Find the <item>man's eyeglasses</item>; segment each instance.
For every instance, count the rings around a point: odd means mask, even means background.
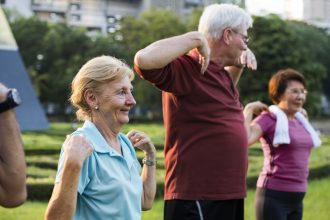
[[[306,96],[308,93],[308,91],[304,89],[292,89],[287,91],[291,92],[290,93],[296,96],[300,95],[301,94]]]
[[[230,30],[232,31],[236,34],[238,34],[246,45],[247,45],[249,41],[249,37],[241,33],[239,33],[239,32],[232,29]]]

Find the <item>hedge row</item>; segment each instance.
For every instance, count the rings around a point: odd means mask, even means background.
[[[60,150],[58,149],[25,149],[24,152],[25,150],[25,154],[26,156],[37,155],[58,155],[60,154]]]
[[[58,163],[56,162],[49,162],[37,161],[33,161],[29,162],[28,160],[27,165],[28,166],[34,166],[45,169],[51,169],[56,170],[58,165]]]
[[[27,189],[28,187],[28,200],[48,201],[51,195],[53,188],[53,184],[41,183],[34,183],[32,184],[28,184]],[[320,167],[311,169],[310,171],[309,180],[312,180],[324,178],[330,176],[330,163],[329,165],[325,165]],[[259,177],[255,176],[252,176],[247,178],[247,188],[250,189],[254,189],[256,184],[257,178]],[[157,188],[156,197],[159,198],[163,197],[164,193],[164,184],[163,182],[159,182],[158,184],[157,182]]]

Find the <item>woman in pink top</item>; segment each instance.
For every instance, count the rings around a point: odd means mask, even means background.
[[[307,187],[308,167],[308,163],[313,143],[312,137],[300,120],[297,119],[296,113],[301,112],[307,117],[306,113],[303,109],[304,102],[305,104],[307,92],[305,88],[306,84],[304,77],[298,72],[292,69],[285,69],[277,72],[271,79],[269,83],[269,97],[276,106],[272,106],[284,115],[284,120],[288,125],[288,129],[287,133],[288,141],[284,144],[274,144],[274,139],[277,119],[279,116],[268,110],[267,106],[259,101],[250,103],[244,108],[245,124],[248,135],[248,140],[249,146],[260,139],[264,155],[264,164],[257,183],[256,198],[256,220],[301,220],[303,211],[303,200]],[[252,122],[253,114],[260,115]],[[283,127],[282,123],[279,127]]]

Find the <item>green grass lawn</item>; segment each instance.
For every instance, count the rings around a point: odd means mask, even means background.
[[[39,220],[43,219],[44,213],[47,206],[47,202],[34,202],[28,201],[21,206],[17,208],[7,209],[0,207],[0,220]]]
[[[330,184],[330,177],[319,180],[315,180],[310,182],[309,186],[308,191],[304,200],[304,215],[303,220],[329,220],[330,210],[329,211],[330,192],[329,188]],[[30,201],[17,208],[11,209],[0,208],[0,220],[38,220],[43,218],[44,213],[47,206],[47,202],[32,202]],[[143,212],[142,220],[161,220],[163,217],[163,200],[158,198],[155,202],[152,210]],[[254,190],[249,190],[247,198],[245,202],[245,220],[254,220]]]
[[[23,132],[23,140],[26,152],[26,159],[28,166],[28,175],[27,180],[28,184],[53,184],[55,176],[60,149],[66,135],[71,133],[74,129],[70,123],[52,123],[50,129],[46,131],[34,132]],[[305,205],[304,220],[329,220],[330,210],[327,205],[330,198],[330,138],[324,135],[322,147],[313,150],[310,160],[311,178],[308,192],[305,199]],[[163,161],[164,158],[162,146],[164,141],[164,130],[162,124],[152,123],[154,124],[129,124],[123,128],[123,133],[127,133],[131,129],[141,130],[148,134],[158,149],[157,156],[158,163],[157,174],[157,182],[162,185],[165,173]],[[250,181],[248,194],[245,205],[245,212],[246,220],[250,220],[254,219],[254,207],[253,209],[255,179],[259,173],[263,163],[263,157],[259,143],[249,148],[249,159],[248,180],[253,180]],[[0,208],[0,220],[23,220],[42,219],[48,202],[34,202],[28,201],[19,208],[11,209]],[[163,201],[159,197],[155,202],[152,211],[143,212],[143,220],[157,220],[162,219],[163,213]],[[138,158],[143,158],[143,153],[137,149],[137,154]]]

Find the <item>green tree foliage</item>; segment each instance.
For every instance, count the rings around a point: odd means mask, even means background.
[[[122,36],[125,49],[129,54],[132,59],[135,53],[142,48],[155,41],[161,39],[184,33],[186,30],[184,23],[180,19],[180,18],[170,11],[166,10],[155,9],[142,13],[138,18],[132,17],[125,17],[121,24],[122,28],[119,32]]]
[[[13,17],[14,22],[11,23],[11,27],[22,56],[25,64],[27,68],[34,88],[37,94],[40,95],[42,90],[46,88],[45,83],[48,77],[47,75],[40,75],[38,70],[40,67],[41,50],[43,42],[42,39],[44,35],[49,31],[48,26],[46,22],[42,22],[36,17],[25,18],[20,16]]]
[[[70,90],[70,84],[73,78],[83,63],[95,56],[111,54],[113,56],[121,58],[125,56],[120,44],[114,41],[112,37],[108,36],[99,36],[89,37],[85,29],[70,27],[65,23],[47,23],[42,21],[35,17],[27,18],[19,17],[11,22],[11,26],[25,64],[36,92],[41,100],[44,104],[51,103],[56,105],[60,114],[63,114],[68,103],[68,99]]]
[[[202,7],[198,7],[194,9],[189,17],[189,18],[186,24],[187,24],[187,30],[190,31],[194,31],[198,30],[198,26],[200,17],[202,15],[203,9]]]
[[[105,35],[107,36],[101,35],[96,35],[98,36],[91,37],[92,42],[89,48],[86,52],[87,58],[90,58],[102,55],[110,55],[123,60],[128,60],[127,54],[124,48],[122,43],[120,41],[116,40],[116,36],[110,35]]]
[[[13,22],[11,25],[12,30],[19,47],[21,55],[24,57],[25,64],[29,66],[36,66],[36,60],[37,56],[40,52],[40,48],[42,47],[42,41],[39,39],[42,39],[44,35],[48,32],[48,27],[46,22],[40,21],[37,17],[33,17],[27,18],[21,17]]]
[[[254,71],[246,70],[243,75],[239,84],[242,99],[244,103],[254,100],[261,100],[267,103],[270,103],[267,92],[268,90],[268,82],[272,74],[283,68],[294,68],[301,72],[307,80],[309,92],[306,108],[312,115],[316,115],[320,113],[320,95],[322,79],[326,76],[326,67],[310,54],[311,48],[304,44],[303,35],[306,35],[309,30],[303,27],[301,23],[297,23],[285,21],[274,15],[266,17],[254,17],[254,26],[250,34],[252,38],[250,47],[256,55],[258,62],[258,70]],[[313,41],[314,45],[319,44],[318,46],[322,47],[322,42]],[[321,55],[321,51],[314,51],[315,56]]]
[[[329,54],[330,48],[330,36],[325,30],[302,22],[290,21],[289,24],[293,30],[297,34],[300,39],[301,44],[308,50],[308,58],[317,63],[321,64],[326,69],[327,73],[326,77],[322,81],[322,83],[316,86],[322,86],[322,90],[327,96],[330,99],[330,53]],[[318,69],[315,69],[314,74],[320,74],[316,70]]]
[[[119,33],[121,34],[123,38],[122,42],[124,49],[127,53],[128,62],[133,62],[134,56],[137,51],[145,47],[151,43],[158,40],[169,37],[181,34],[185,32],[186,28],[183,22],[176,15],[169,11],[165,10],[155,9],[141,14],[138,18],[130,17],[124,18],[121,24],[122,27]],[[151,108],[160,108],[161,104],[161,93],[148,83],[142,80],[137,76],[134,81],[135,93],[135,97],[137,100],[138,105]]]
[[[57,103],[60,105],[60,109],[64,109],[67,104],[70,88],[70,83],[72,79],[86,59],[86,54],[90,47],[90,39],[86,34],[85,29],[74,28],[67,26],[65,23],[49,24],[49,31],[45,34],[43,38],[42,53],[43,57],[41,61],[40,73],[49,75],[50,77],[46,84],[48,89],[43,92],[40,97],[43,102],[48,102]]]

